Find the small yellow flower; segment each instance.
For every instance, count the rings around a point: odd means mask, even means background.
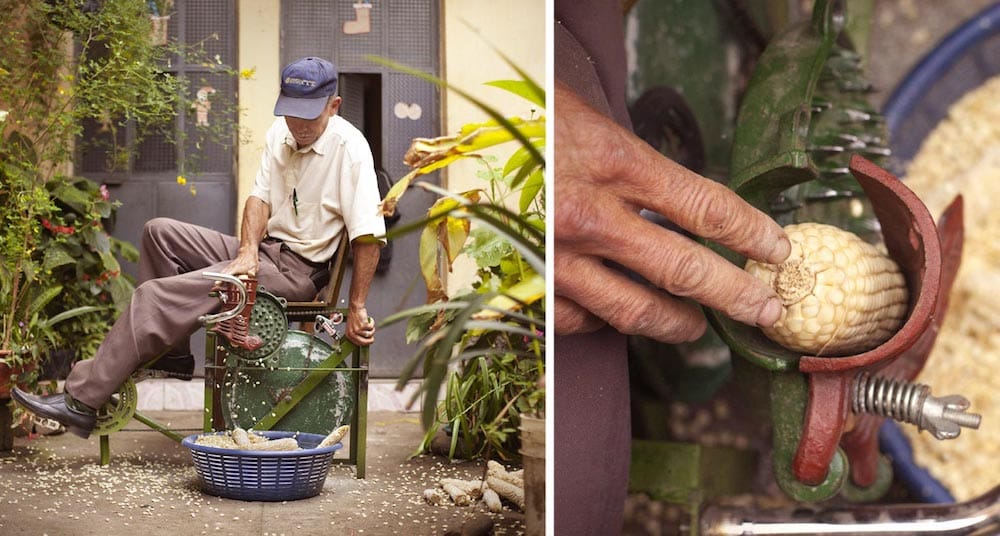
[[[189,187],[189,191],[192,196],[196,196],[196,189],[194,185],[193,185]]]
[[[246,80],[252,80],[256,73],[256,67],[247,69],[242,69],[239,74],[240,78]]]
[[[187,179],[182,175],[178,175],[176,179],[176,181],[178,184],[183,186],[187,183]]]

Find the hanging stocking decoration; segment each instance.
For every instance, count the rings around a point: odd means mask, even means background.
[[[357,3],[353,3],[353,7],[355,12],[356,19],[344,22],[343,27],[344,34],[359,34],[370,33],[371,29],[371,14],[372,4],[368,0]]]

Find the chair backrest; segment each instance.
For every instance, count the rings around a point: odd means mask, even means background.
[[[350,243],[346,229],[342,232],[340,242],[335,255],[331,260],[329,268],[330,279],[328,283],[318,294],[317,299],[333,306],[339,296],[347,266],[347,259],[350,247]]]

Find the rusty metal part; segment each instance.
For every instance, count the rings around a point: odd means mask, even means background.
[[[941,246],[941,283],[931,325],[909,349],[887,366],[878,371],[879,375],[891,378],[912,381],[923,368],[933,347],[948,308],[950,292],[956,278],[961,260],[964,238],[964,228],[963,224],[964,208],[963,198],[959,195],[945,210],[936,223]],[[853,429],[844,434],[840,444],[851,460],[851,483],[856,486],[866,488],[874,485],[881,471],[878,437],[878,431],[885,418],[875,415],[859,415]]]
[[[251,352],[263,346],[263,340],[258,336],[249,333],[250,320],[256,300],[258,283],[256,278],[238,278],[225,274],[206,272],[202,275],[207,279],[222,280],[229,284],[219,289],[219,298],[224,304],[235,302],[236,306],[229,310],[213,315],[206,315],[198,319],[207,325],[211,324],[209,330],[224,337],[230,345]]]
[[[927,535],[972,535],[983,536],[1000,533],[1000,485],[981,496],[966,502],[953,504],[933,504],[868,505],[832,508],[821,508],[805,505],[776,509],[759,509],[752,506],[729,506],[713,505],[706,508],[700,517],[698,534],[706,536],[803,535],[850,534],[855,535],[877,534],[882,536]]]
[[[922,337],[931,323],[941,291],[940,285],[942,261],[939,236],[932,217],[918,197],[893,175],[856,154],[851,160],[851,170],[870,200],[882,228],[883,239],[890,254],[904,272],[911,297],[911,304],[907,320],[894,336],[874,349],[859,354],[834,359],[814,356],[801,356],[799,370],[810,375],[811,395],[806,410],[806,423],[793,466],[797,479],[808,484],[815,484],[826,478],[827,466],[840,442],[845,429],[847,405],[853,379],[858,370],[882,366],[903,355]]]

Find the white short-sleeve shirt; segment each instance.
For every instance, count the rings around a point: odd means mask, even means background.
[[[279,117],[268,130],[261,162],[251,194],[270,205],[270,216],[266,228],[268,236],[284,241],[292,251],[313,262],[327,262],[337,250],[340,234],[346,229],[350,240],[366,235],[383,236],[385,232],[384,218],[378,214],[380,198],[371,150],[363,134],[341,116],[332,116],[323,134],[309,146],[299,149],[283,118]]]

